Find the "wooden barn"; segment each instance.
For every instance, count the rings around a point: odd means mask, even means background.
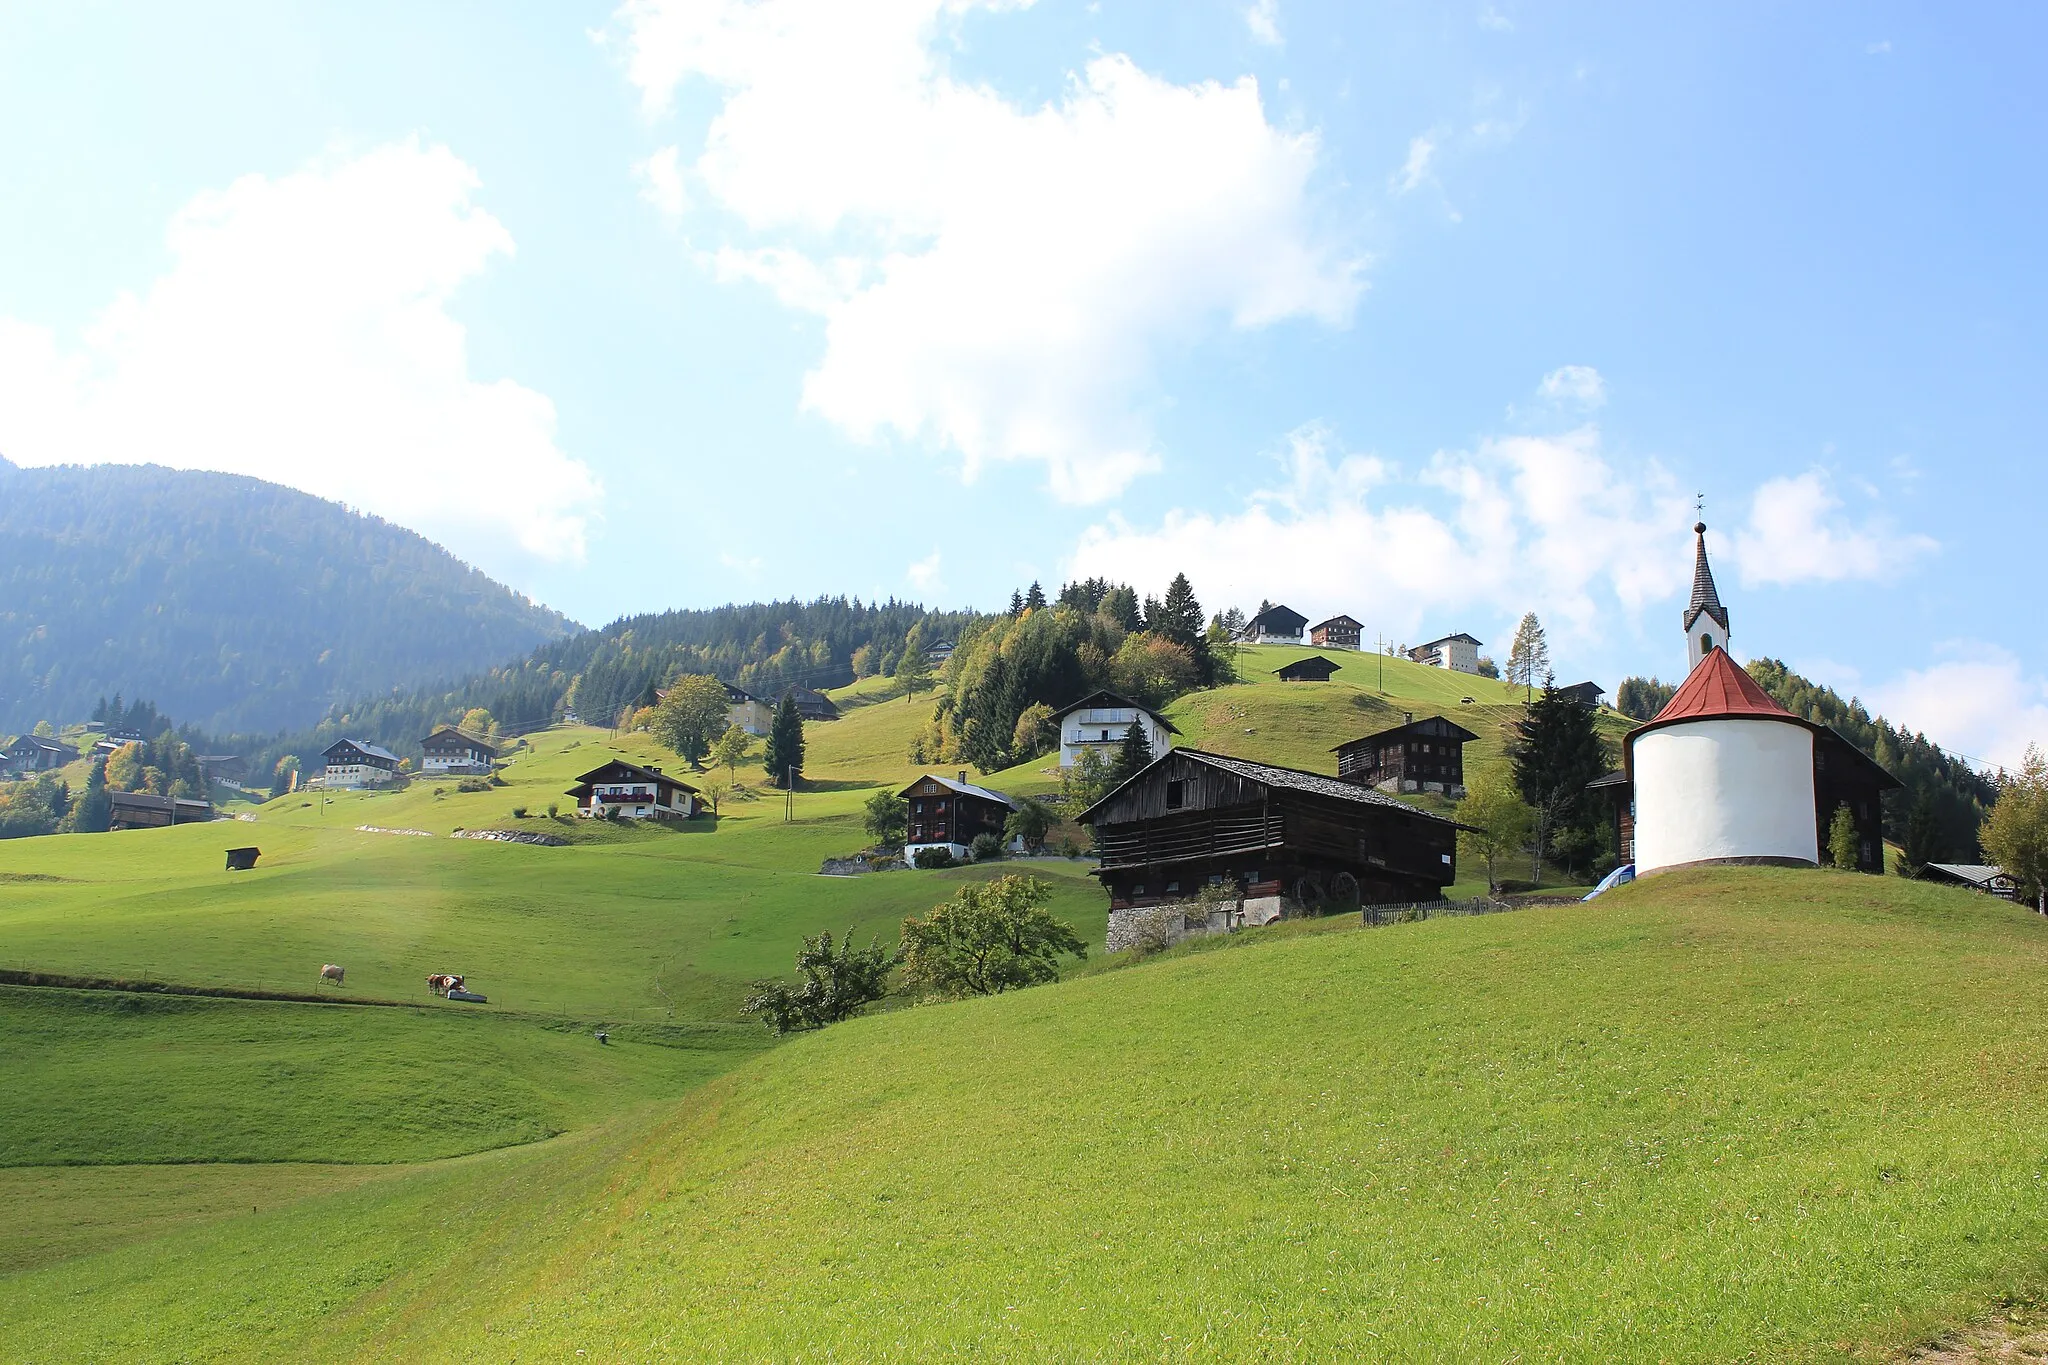
[[[1312,655],[1287,664],[1275,671],[1275,676],[1283,682],[1326,682],[1337,672],[1340,665],[1320,655]]]
[[[213,813],[209,802],[114,790],[110,795],[109,831],[143,828],[156,828],[211,821]]]
[[[1356,650],[1361,647],[1362,624],[1347,615],[1340,614],[1310,627],[1310,643],[1319,648],[1331,648]]]
[[[1457,824],[1365,787],[1323,775],[1180,748],[1155,761],[1076,818],[1094,829],[1102,862],[1097,871],[1113,910],[1192,899],[1205,884],[1233,884],[1245,898],[1286,896],[1301,904],[1347,903],[1382,904],[1434,899],[1455,879]]]
[[[1463,789],[1462,746],[1477,739],[1474,733],[1438,715],[1415,722],[1411,716],[1405,724],[1336,746],[1339,779],[1387,792],[1460,794]]]

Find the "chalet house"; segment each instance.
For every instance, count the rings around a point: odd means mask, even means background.
[[[937,669],[943,668],[955,652],[956,644],[951,641],[939,641],[926,649],[925,658],[930,667]]]
[[[443,725],[421,740],[423,755],[421,767],[423,773],[454,775],[487,775],[497,754],[495,747],[454,727]]]
[[[913,862],[916,854],[928,849],[945,849],[957,860],[967,860],[974,837],[989,832],[1002,839],[1006,820],[1018,803],[1003,793],[968,783],[966,771],[961,771],[957,781],[926,773],[899,794],[908,805],[908,833],[903,856]]]
[[[340,739],[323,751],[322,783],[328,788],[353,789],[389,784],[397,779],[400,760],[388,750],[365,741]]]
[[[244,756],[216,754],[197,756],[197,762],[203,778],[210,784],[217,783],[240,791],[248,778],[248,762]]]
[[[621,819],[690,818],[701,812],[696,788],[663,774],[659,768],[642,766],[618,758],[581,775],[566,794],[576,798],[578,815],[590,819],[611,810]]]
[[[1245,915],[1263,924],[1278,915],[1282,896],[1302,905],[1329,901],[1385,904],[1435,899],[1455,878],[1457,824],[1364,786],[1321,775],[1184,748],[1159,759],[1076,817],[1093,828],[1102,860],[1096,872],[1110,898],[1113,942],[1119,912],[1192,899],[1204,885],[1231,885],[1245,900]]]
[[[1413,661],[1434,667],[1471,674],[1479,674],[1478,650],[1484,643],[1467,634],[1459,632],[1407,650],[1407,657]]]
[[[60,768],[79,758],[79,749],[54,739],[25,733],[16,738],[0,755],[7,767],[19,772],[30,773]]]
[[[1339,668],[1335,662],[1321,656],[1312,655],[1286,664],[1276,671],[1275,676],[1284,682],[1327,682]]]
[[[825,721],[839,719],[840,712],[834,703],[822,693],[799,686],[792,685],[784,689],[783,695],[794,696],[797,711],[804,721]]]
[[[1339,779],[1389,793],[1439,793],[1455,797],[1463,795],[1462,745],[1478,738],[1474,733],[1438,715],[1415,722],[1411,715],[1406,723],[1336,747]]]
[[[1555,689],[1560,695],[1588,709],[1597,709],[1601,704],[1600,699],[1605,693],[1605,689],[1590,681],[1586,681]]]
[[[211,821],[212,809],[208,802],[140,793],[114,791],[109,793],[110,803],[109,831],[142,828],[155,828]]]
[[[1362,624],[1347,615],[1340,614],[1310,627],[1310,644],[1320,648],[1358,650],[1361,646]]]
[[[1302,644],[1302,631],[1307,624],[1307,617],[1283,605],[1274,605],[1266,608],[1251,618],[1239,632],[1237,638],[1244,643],[1257,644]]]
[[[1060,768],[1072,767],[1084,752],[1094,750],[1107,762],[1113,761],[1132,723],[1140,724],[1155,758],[1172,747],[1172,737],[1180,733],[1171,721],[1132,700],[1107,691],[1099,691],[1068,705],[1054,716],[1060,735]]]
[[[2019,887],[2017,879],[1994,865],[1970,865],[1929,863],[1922,869],[1921,880],[1962,887],[2009,900],[2016,899]]]
[[[754,696],[727,682],[725,688],[729,702],[728,725],[740,728],[744,733],[756,737],[766,736],[771,728],[774,708],[769,702]]]

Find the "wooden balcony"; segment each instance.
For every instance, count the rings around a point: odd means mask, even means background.
[[[1103,869],[1188,861],[1209,856],[1253,852],[1285,844],[1284,824],[1280,812],[1255,812],[1206,816],[1166,824],[1103,829],[1097,834]]]

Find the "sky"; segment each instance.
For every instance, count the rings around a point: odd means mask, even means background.
[[[1269,0],[635,0],[620,4],[0,3],[0,453],[20,464],[145,461],[270,478],[413,527],[522,591],[592,625],[634,612],[823,593],[997,609],[1018,586],[1101,573],[1158,593],[1178,570],[1209,609],[1284,601],[1315,620],[1344,611],[1392,644],[1469,631],[1500,659],[1523,612],[1542,618],[1561,681],[1681,674],[1694,519],[1703,515],[1738,657],[1773,656],[1982,763],[2011,763],[2048,733],[2048,650],[2035,600],[2048,299],[2040,241],[2047,11],[2037,6],[1368,4]]]

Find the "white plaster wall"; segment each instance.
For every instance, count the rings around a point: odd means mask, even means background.
[[[1677,724],[1646,734],[1634,744],[1635,838],[1636,867],[1639,874],[1674,865],[1719,858],[1780,857],[1818,863],[1818,849],[1813,782],[1812,733],[1798,724],[1762,719],[1717,718]]]

